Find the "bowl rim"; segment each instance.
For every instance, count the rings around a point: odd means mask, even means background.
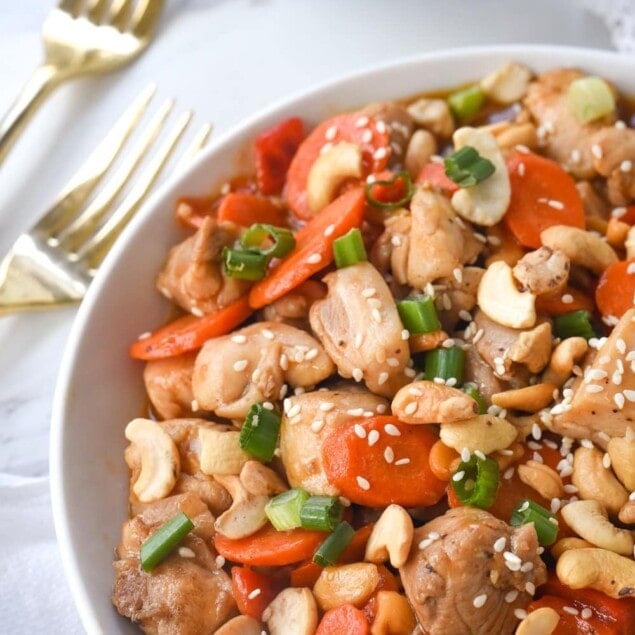
[[[89,321],[97,303],[104,280],[140,224],[156,210],[158,203],[181,182],[248,129],[301,101],[312,100],[322,92],[335,89],[352,81],[362,81],[370,76],[421,64],[446,63],[473,58],[504,57],[508,59],[556,67],[560,59],[570,57],[582,68],[587,64],[609,66],[616,62],[635,65],[635,59],[615,50],[551,44],[499,44],[449,48],[396,58],[350,71],[293,92],[248,116],[229,128],[206,148],[181,172],[166,179],[143,205],[105,260],[79,308],[74,320],[65,345],[53,399],[49,451],[50,490],[55,531],[66,577],[82,623],[87,632],[103,632],[79,564],[80,556],[74,548],[68,521],[71,512],[64,484],[64,464],[62,457],[65,441],[65,422],[72,407],[69,397],[80,344],[89,330]]]

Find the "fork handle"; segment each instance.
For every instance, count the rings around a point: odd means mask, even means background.
[[[59,70],[56,66],[43,64],[36,69],[4,117],[0,121],[0,165],[5,158],[25,127],[39,107],[60,82],[61,78]]]

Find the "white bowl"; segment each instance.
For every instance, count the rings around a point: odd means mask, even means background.
[[[350,109],[375,100],[405,97],[424,91],[452,87],[477,79],[509,60],[524,62],[537,71],[559,66],[575,66],[614,81],[621,90],[635,94],[635,58],[596,50],[538,46],[506,46],[451,50],[398,61],[322,85],[255,116],[214,143],[186,173],[166,184],[146,205],[109,256],[81,306],[66,349],[53,409],[50,459],[53,508],[56,530],[66,572],[84,626],[89,633],[138,633],[138,629],[117,614],[110,601],[113,578],[113,549],[119,543],[121,523],[127,515],[128,475],[123,456],[126,443],[123,432],[126,423],[140,413],[144,395],[140,364],[131,360],[126,351],[138,334],[162,323],[166,316],[167,303],[154,291],[154,280],[169,247],[181,238],[172,216],[173,202],[178,196],[204,194],[233,174],[245,162],[246,150],[256,134],[284,117],[298,115],[313,123],[342,109]]]

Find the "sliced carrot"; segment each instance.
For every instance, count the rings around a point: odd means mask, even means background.
[[[285,586],[284,580],[280,578],[254,571],[246,567],[237,567],[231,567],[232,594],[241,614],[250,616],[257,620],[261,620],[263,611]]]
[[[322,618],[319,624],[315,635],[370,635],[370,626],[363,612],[351,604],[344,604],[327,611]]]
[[[356,143],[361,149],[364,179],[368,174],[379,172],[385,168],[390,151],[388,131],[373,118],[356,112],[337,115],[319,124],[302,143],[294,157],[288,170],[285,196],[286,202],[297,217],[307,220],[316,215],[309,206],[307,195],[307,182],[310,171],[314,163],[327,144],[335,145],[341,142]]]
[[[248,302],[247,298],[243,297],[234,303],[207,315],[200,317],[189,315],[181,317],[151,333],[149,336],[139,339],[130,346],[129,353],[131,357],[141,360],[151,360],[172,357],[200,348],[208,339],[226,334],[242,323],[253,311]]]
[[[384,565],[378,564],[377,567],[379,575],[379,581],[372,594],[362,608],[362,610],[368,622],[372,624],[376,616],[377,606],[377,595],[379,591],[399,591],[399,585],[395,576]]]
[[[317,216],[296,234],[296,245],[293,251],[271,270],[265,278],[254,285],[249,293],[249,303],[254,308],[260,308],[281,297],[325,267],[333,261],[333,251],[332,246],[335,239],[347,233],[350,229],[361,225],[365,206],[364,191],[360,188],[356,188],[343,194],[330,204]]]
[[[634,305],[635,291],[635,257],[624,261],[619,261],[609,266],[600,276],[595,293],[595,300],[598,308],[604,317],[613,316],[619,318]]]
[[[289,167],[292,159],[305,136],[303,121],[297,117],[292,117],[281,122],[272,128],[264,132],[257,137],[254,144],[256,173],[256,178],[259,190],[265,195],[277,195],[282,192]]]
[[[511,200],[503,221],[519,243],[527,247],[536,248],[541,247],[540,232],[553,225],[565,225],[583,229],[585,225],[584,211],[582,201],[574,180],[562,167],[559,163],[532,153],[515,153],[507,161],[511,186]]]
[[[257,533],[241,539],[230,539],[217,532],[214,538],[215,547],[218,553],[230,561],[255,566],[283,566],[296,563],[311,558],[318,547],[328,536],[327,532],[312,531],[301,529],[295,529],[287,531],[277,531],[272,525],[267,525]]]
[[[423,185],[430,189],[436,190],[448,195],[453,193],[459,189],[459,186],[445,174],[445,168],[443,163],[429,163],[424,165],[415,179],[415,183]]]
[[[429,456],[429,462],[430,468],[434,475],[440,480],[445,481],[449,481],[453,473],[452,467],[456,462],[460,461],[460,457],[459,453],[439,440],[435,442],[430,451]]]
[[[355,421],[364,431],[364,438],[359,437],[352,423],[346,428],[333,431],[322,442],[321,455],[327,479],[347,498],[353,502],[371,507],[382,507],[395,503],[408,507],[428,506],[437,503],[444,494],[446,483],[436,478],[430,469],[428,457],[431,448],[438,438],[437,434],[427,427],[404,424],[395,417],[387,416],[379,416]],[[367,441],[370,432],[373,436],[378,435],[377,441],[371,445]],[[392,456],[390,463],[385,456]]]
[[[573,287],[568,287],[554,295],[540,295],[536,297],[535,307],[537,312],[552,316],[556,316],[583,309],[593,311],[594,309],[594,302],[590,297],[581,291]]]
[[[248,192],[231,192],[222,197],[218,210],[218,221],[230,221],[243,226],[248,227],[255,223],[265,223],[277,226],[286,226],[286,212],[267,197]]]

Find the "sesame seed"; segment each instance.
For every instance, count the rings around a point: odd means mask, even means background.
[[[248,365],[248,361],[243,359],[244,360],[238,360],[234,362],[233,367],[234,371],[238,372],[242,372],[246,369]]]
[[[326,237],[330,236],[334,231],[335,229],[335,225],[333,224],[329,224],[324,230],[323,235]]]
[[[379,373],[377,383],[378,381],[378,385],[382,385],[388,381],[389,377],[389,376],[388,372],[383,371]]]
[[[463,462],[467,462],[471,459],[471,454],[468,448],[463,448],[460,453],[461,459]]]
[[[390,423],[389,423],[384,426],[384,432],[390,436],[397,437],[401,436],[401,432],[400,431],[394,424]]]
[[[510,591],[505,595],[505,602],[510,604],[514,602],[518,596],[518,590],[514,589]]]
[[[625,404],[625,399],[623,394],[618,392],[614,396],[614,401],[619,410],[622,410]]]
[[[263,329],[261,332],[262,334],[266,339],[273,340],[275,336],[274,337],[274,333],[271,330],[267,329]]]
[[[542,431],[539,425],[535,422],[532,425],[532,437],[537,440],[540,440],[542,435]]]
[[[356,382],[358,382],[362,381],[363,377],[363,371],[359,368],[354,368],[352,372],[352,375]]]
[[[475,450],[474,452],[475,456],[483,461],[487,459],[486,455],[480,450]]]
[[[368,125],[369,121],[369,117],[364,115],[360,117],[355,121],[354,126],[358,128],[364,127]]]
[[[520,608],[516,608],[514,611],[514,615],[517,619],[522,620],[526,618],[528,614],[526,610]]]
[[[586,392],[593,393],[597,393],[601,392],[605,389],[602,385],[594,384],[590,384],[585,387]]]
[[[522,561],[519,556],[514,553],[511,551],[504,551],[503,553],[503,557],[507,562],[511,562],[516,563],[520,566],[522,563]]]
[[[461,283],[463,279],[463,273],[461,267],[457,267],[453,269],[453,275],[455,279],[458,283]]]
[[[257,597],[261,594],[261,589],[259,588],[255,588],[257,589],[253,589],[248,595],[247,598],[251,600],[255,599]]]
[[[376,430],[371,430],[368,434],[368,443],[369,447],[372,447],[379,439],[379,432]]]
[[[418,404],[414,401],[407,404],[404,409],[405,414],[410,415],[415,414],[413,413],[417,410]]]
[[[579,162],[581,158],[581,154],[579,150],[575,149],[573,149],[570,155],[570,159],[572,163],[577,163]]]
[[[311,430],[315,433],[319,433],[325,425],[325,421],[323,420],[315,420],[310,424]]]
[[[626,344],[623,338],[618,338],[615,343],[617,349],[621,354],[625,354],[626,352]]]
[[[525,170],[526,168],[524,162],[519,162],[517,169],[518,174],[522,177],[523,176],[525,175]]]
[[[627,127],[626,123],[622,120],[617,120],[614,125],[616,128],[620,129],[624,129]]]
[[[487,600],[487,595],[485,594],[480,594],[474,598],[472,603],[475,608],[480,608],[484,606]]]
[[[575,607],[567,606],[565,606],[561,609],[565,612],[571,615],[576,616],[580,613],[579,612]]]
[[[570,294],[563,294],[561,298],[562,303],[566,304],[570,304],[573,303],[574,299],[572,295]]]
[[[465,475],[465,471],[463,470],[457,472],[452,476],[452,480],[455,482],[458,482],[462,480],[463,479]]]
[[[328,412],[334,409],[334,404],[331,402],[323,402],[319,404],[319,409],[324,412]]]
[[[493,547],[496,552],[500,553],[504,551],[506,544],[507,538],[504,536],[499,537],[494,543]]]
[[[586,620],[592,617],[593,613],[592,609],[588,608],[590,607],[586,607],[581,611],[580,616],[581,617]]]
[[[628,160],[623,160],[620,165],[620,171],[627,173],[631,171],[633,166],[632,161]]]
[[[380,160],[386,157],[388,153],[388,149],[387,148],[382,146],[383,147],[376,148],[378,149],[373,152],[373,159],[378,160]]]
[[[604,453],[602,461],[603,467],[608,470],[611,466],[611,458],[609,454],[608,453]]]
[[[225,564],[225,559],[222,555],[218,555],[215,559],[215,563],[218,569],[222,568]]]
[[[366,129],[362,134],[362,141],[365,143],[369,143],[371,142],[373,138],[373,134],[371,130],[370,129]]]
[[[179,556],[186,558],[193,558],[197,555],[195,553],[192,549],[183,546],[178,549],[178,552]]]
[[[337,126],[333,125],[326,130],[325,134],[325,138],[329,141],[333,141],[335,138],[338,132],[338,130]]]
[[[231,337],[231,341],[235,343],[242,344],[246,342],[247,341],[247,337],[243,334],[236,334]]]
[[[387,463],[391,464],[394,460],[394,458],[395,458],[393,449],[389,446],[387,446],[384,451],[384,458]]]
[[[272,411],[274,410],[274,406],[271,402],[267,401],[264,401],[262,405],[264,409],[266,409]]]
[[[560,201],[552,199],[551,199],[547,201],[547,205],[553,208],[553,209],[562,210],[564,209],[564,204]]]
[[[593,368],[588,371],[587,376],[590,380],[600,380],[605,379],[608,375],[607,371],[597,368]]]
[[[387,128],[385,122],[382,120],[378,120],[376,124],[376,128],[379,133],[381,134],[385,134],[387,132]]]
[[[387,410],[387,405],[385,404],[378,404],[376,407],[376,412],[380,414],[382,414],[386,412]]]
[[[333,144],[330,142],[326,142],[320,149],[320,155],[323,155],[327,153],[333,148]]]
[[[394,462],[396,466],[406,465],[410,463],[410,458],[405,457]]]
[[[534,595],[536,590],[535,585],[535,584],[530,581],[528,581],[525,586],[525,589],[528,594],[533,596]]]
[[[516,144],[515,149],[519,152],[524,154],[528,154],[531,152],[530,151],[529,147],[523,144]]]
[[[296,404],[289,408],[289,409],[287,413],[288,417],[292,418],[296,416],[300,413],[301,409],[301,404]]]
[[[317,264],[322,260],[322,256],[318,253],[313,253],[315,254],[311,254],[307,259],[308,264]]]
[[[359,487],[364,490],[368,491],[370,488],[370,484],[368,480],[361,476],[356,476],[356,481]]]
[[[363,336],[361,332],[358,332],[355,337],[354,344],[355,348],[358,349],[362,346]]]
[[[591,148],[591,152],[593,156],[597,159],[602,159],[604,155],[603,156],[603,151],[600,145],[598,144],[593,144]]]
[[[403,329],[401,332],[401,339],[404,341],[408,340],[410,336],[410,334],[408,330],[407,329]]]
[[[359,424],[355,424],[354,427],[354,432],[356,436],[362,439],[366,438],[366,432],[364,428]]]
[[[435,542],[435,539],[428,537],[419,542],[417,547],[421,550],[422,550],[426,548]]]
[[[376,323],[381,323],[382,321],[382,317],[380,312],[377,308],[373,308],[371,312],[371,315],[373,319]]]
[[[534,567],[534,566],[533,562],[529,561],[522,563],[521,570],[522,572],[526,572],[531,571]]]

